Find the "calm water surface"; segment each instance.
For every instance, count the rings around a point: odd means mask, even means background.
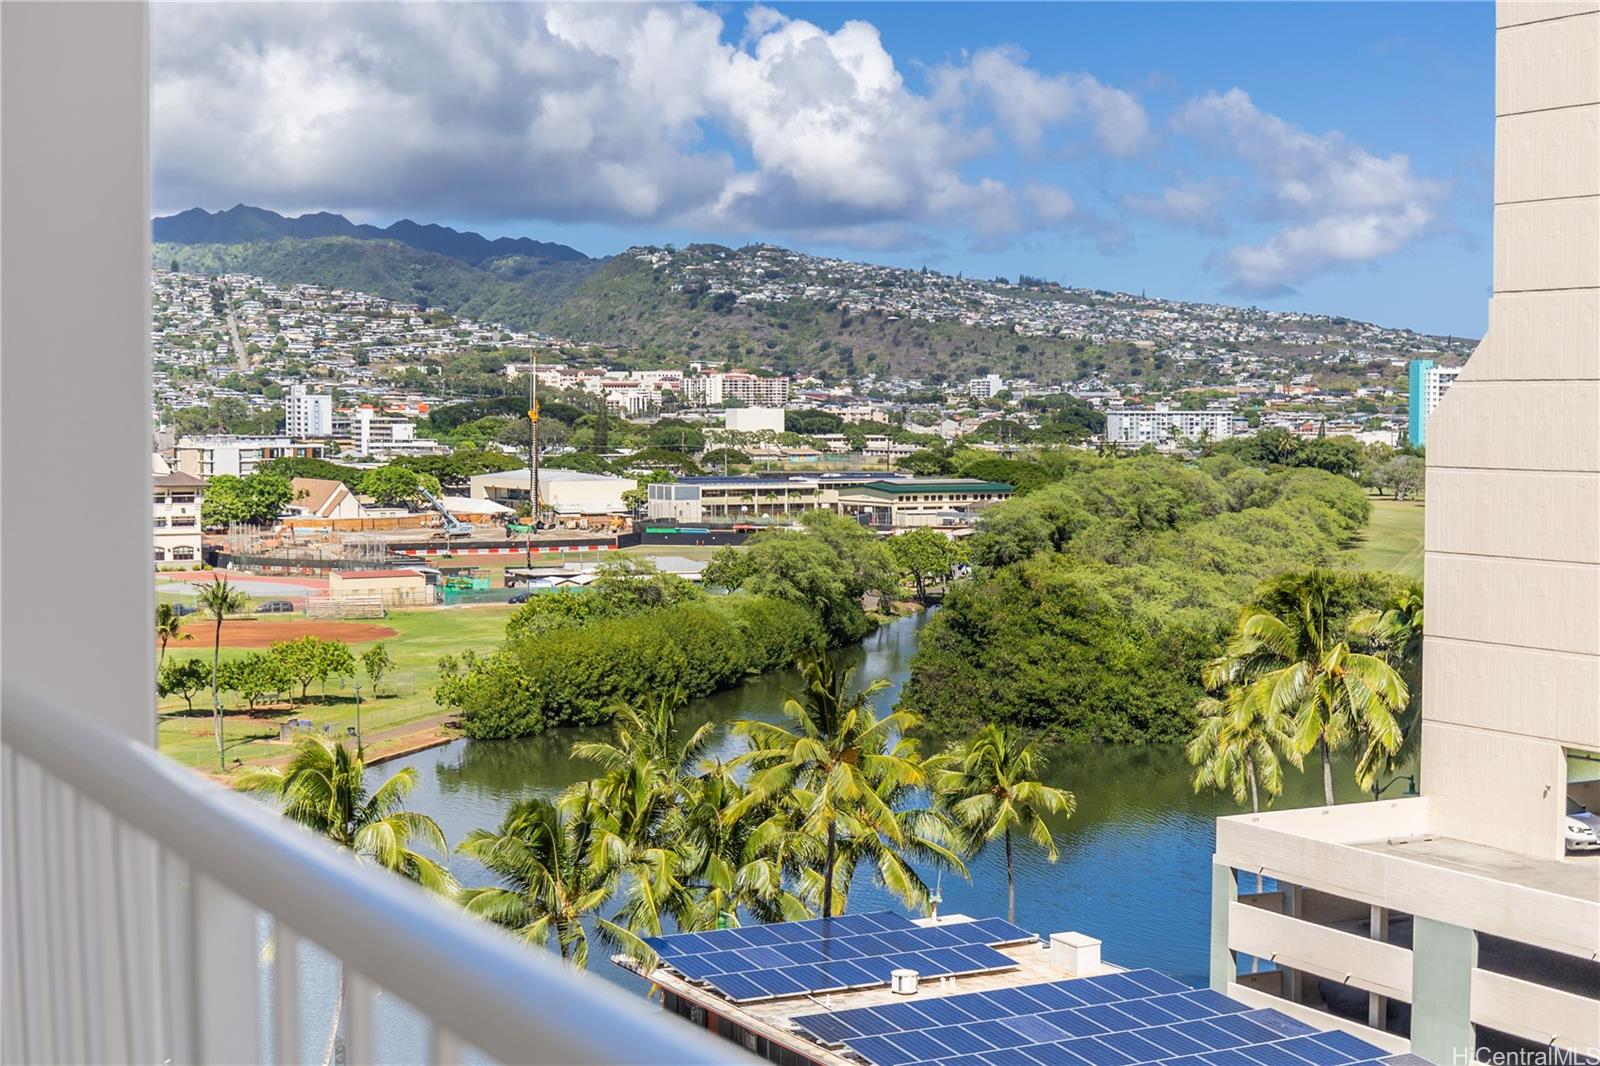
[[[1040,847],[1019,838],[1016,851],[1018,924],[1042,935],[1073,929],[1102,939],[1105,958],[1122,966],[1152,966],[1193,985],[1207,980],[1210,873],[1215,817],[1240,811],[1227,798],[1194,794],[1181,748],[1170,745],[1138,747],[1055,745],[1047,747],[1046,781],[1076,793],[1076,814],[1053,824],[1060,860],[1051,865]],[[383,777],[403,766],[416,767],[420,778],[410,806],[434,816],[453,845],[474,828],[497,826],[506,809],[523,796],[550,796],[596,772],[568,754],[574,741],[607,737],[607,729],[559,729],[540,737],[513,741],[459,741],[379,766],[373,771]],[[692,703],[679,717],[685,734],[706,721],[719,725],[712,753],[728,759],[744,749],[742,739],[729,735],[728,723],[743,718],[776,720],[787,691],[798,687],[795,673],[780,671]],[[895,703],[928,615],[900,617],[840,656],[858,667],[857,684],[882,677],[891,683],[875,700],[885,710]],[[971,882],[946,873],[943,879],[943,912],[1005,916],[1006,886],[1002,848],[995,845],[970,863]],[[1309,760],[1306,774],[1290,773],[1278,808],[1321,805],[1320,770]],[[849,894],[850,910],[901,909],[901,904],[863,872]],[[380,1009],[380,1042],[398,1051],[418,1034],[407,1012]],[[600,950],[591,956],[591,973],[642,992],[645,984],[611,964]],[[452,855],[451,870],[465,885],[489,883],[489,875],[474,862]],[[1341,803],[1362,799],[1348,764],[1336,768],[1336,789]]]

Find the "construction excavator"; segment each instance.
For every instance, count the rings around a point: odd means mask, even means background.
[[[431,508],[442,517],[442,533],[446,538],[471,536],[475,531],[475,527],[471,524],[461,522],[445,507],[443,503],[424,487],[418,486],[419,490]]]

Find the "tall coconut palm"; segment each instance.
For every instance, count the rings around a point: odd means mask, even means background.
[[[442,830],[430,816],[405,809],[405,802],[418,780],[415,768],[403,768],[370,792],[366,786],[363,760],[344,744],[309,735],[298,742],[288,766],[247,769],[234,784],[239,790],[272,793],[281,800],[283,815],[354,853],[360,859],[396,873],[439,895],[454,895],[456,883],[441,862],[412,847],[415,842],[426,846],[442,858],[449,853]]]
[[[199,608],[214,619],[214,641],[211,686],[213,699],[215,736],[219,763],[219,771],[226,771],[223,729],[223,718],[218,679],[220,652],[220,637],[223,620],[227,615],[242,612],[248,605],[249,600],[245,593],[230,586],[226,578],[219,575],[198,594],[196,601]]]
[[[1008,921],[1016,920],[1013,832],[1021,831],[1045,850],[1048,861],[1055,863],[1059,854],[1045,815],[1070,816],[1075,810],[1075,797],[1072,792],[1044,784],[1039,778],[1047,760],[1007,725],[991,723],[970,739],[954,748],[936,778],[935,788],[941,804],[948,809],[968,851],[974,854],[992,840],[1003,839],[1008,889]]]
[[[744,799],[745,791],[729,767],[718,762],[682,782],[683,795],[664,828],[664,836],[673,840],[680,859],[687,904],[677,914],[678,927],[688,932],[713,928],[721,915],[744,912],[763,922],[798,920],[811,916],[803,900],[786,886],[785,874],[798,874],[809,840],[793,829],[787,807],[779,802],[747,809],[739,818],[727,818],[729,810]]]
[[[832,915],[840,822],[847,818],[857,833],[880,832],[890,845],[900,844],[904,834],[892,808],[880,795],[884,787],[924,785],[925,773],[915,751],[889,741],[912,727],[915,717],[902,711],[879,716],[870,699],[888,684],[881,680],[852,692],[853,667],[840,667],[821,651],[803,657],[799,665],[806,689],[786,700],[783,708],[784,724],[750,721],[734,722],[733,730],[749,739],[752,748],[736,761],[752,768],[745,797],[729,809],[728,818],[739,818],[749,809],[786,795],[800,807],[799,829],[823,837],[821,904],[823,916]]]
[[[156,634],[159,644],[158,667],[164,662],[164,657],[169,641],[180,640],[193,640],[193,635],[182,631],[182,615],[178,614],[171,603],[159,603],[156,607]]]
[[[1401,736],[1400,745],[1389,752],[1371,735],[1364,735],[1362,753],[1357,766],[1357,778],[1364,787],[1378,789],[1379,773],[1394,773],[1403,766],[1416,764],[1420,742],[1420,715],[1422,703],[1422,649],[1424,625],[1423,593],[1421,585],[1413,582],[1397,591],[1380,610],[1363,612],[1350,621],[1351,637],[1360,642],[1363,650],[1378,654],[1399,672],[1407,687],[1408,699],[1397,717]]]
[[[638,946],[636,936],[595,914],[612,895],[613,885],[589,860],[592,841],[592,810],[536,797],[514,804],[503,818],[497,830],[475,829],[458,845],[458,851],[482,864],[498,877],[501,885],[463,889],[457,897],[468,912],[503,926],[528,943],[547,945],[553,940],[562,959],[579,968],[587,966],[589,943],[585,920],[592,919],[605,938],[627,946]]]
[[[967,878],[968,871],[959,853],[959,831],[944,809],[915,802],[924,791],[922,783],[910,783],[892,773],[870,769],[863,775],[876,800],[893,813],[891,826],[847,815],[840,818],[836,857],[831,888],[841,914],[847,905],[849,889],[862,867],[870,870],[873,881],[899,898],[911,910],[921,910],[929,905],[931,890],[917,866],[948,870]],[[801,868],[801,884],[809,899],[820,897],[824,884],[817,863]],[[905,759],[916,759],[916,742],[901,737],[893,739],[892,753]],[[922,761],[924,780],[935,778],[940,757]],[[805,792],[797,793],[793,807],[803,810],[810,797]]]
[[[1220,657],[1207,666],[1205,681],[1210,690],[1238,684],[1252,689],[1248,697],[1290,717],[1295,747],[1304,755],[1316,750],[1321,758],[1326,805],[1334,804],[1331,753],[1344,749],[1360,734],[1381,752],[1397,752],[1402,738],[1397,716],[1409,697],[1404,679],[1382,656],[1356,651],[1340,628],[1347,610],[1345,588],[1336,574],[1320,569],[1285,574],[1269,583],[1243,612]]]
[[[1230,794],[1237,803],[1249,802],[1252,812],[1260,812],[1263,793],[1268,803],[1283,792],[1282,760],[1299,769],[1302,759],[1291,734],[1292,723],[1286,714],[1273,708],[1269,701],[1249,698],[1260,693],[1251,688],[1233,687],[1222,697],[1206,696],[1197,703],[1198,726],[1185,748],[1186,757],[1195,770],[1193,785],[1195,792],[1210,789]]]

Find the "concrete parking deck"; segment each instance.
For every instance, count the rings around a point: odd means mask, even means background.
[[[1540,860],[1452,838],[1428,835],[1353,844],[1361,849],[1484,877],[1528,888],[1591,902],[1600,901],[1600,853],[1570,856],[1562,861]]]

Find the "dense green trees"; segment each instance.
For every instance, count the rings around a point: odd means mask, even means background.
[[[958,549],[950,539],[934,529],[920,528],[890,538],[888,543],[893,557],[900,571],[910,577],[914,583],[919,601],[927,603],[927,586],[930,581],[942,581],[948,578],[958,559]]]
[[[201,505],[201,519],[205,526],[227,525],[231,523],[262,524],[273,522],[295,497],[289,478],[273,473],[259,471],[246,477],[222,474],[216,475],[208,481]]]
[[[1184,741],[1192,733],[1203,665],[1220,653],[1231,616],[1259,580],[1286,568],[1338,561],[1344,544],[1365,524],[1369,506],[1362,489],[1349,479],[1309,468],[1263,471],[1224,455],[1192,463],[1156,456],[1074,460],[1064,479],[987,510],[971,543],[971,558],[979,569],[973,581],[955,584],[924,635],[901,699],[939,726],[967,726],[993,720],[1037,728],[1067,740]]]
[[[873,628],[862,607],[863,596],[876,595],[881,601],[892,595],[897,582],[898,567],[889,549],[874,533],[846,517],[825,511],[812,511],[801,516],[801,530],[773,529],[752,536],[743,549],[722,548],[708,564],[703,577],[707,584],[779,599],[806,606],[817,614],[831,644],[860,640]]]
[[[163,659],[159,666],[157,676],[157,693],[159,697],[178,696],[184,700],[188,711],[193,712],[193,698],[208,686],[211,680],[211,673],[203,661],[197,658],[176,658],[169,661]]]
[[[424,501],[424,490],[437,496],[443,491],[437,477],[397,464],[391,464],[364,472],[355,488],[359,494],[370,497],[381,504],[392,506],[399,505],[417,505]]]
[[[570,626],[524,625],[493,655],[442,662],[437,698],[442,705],[459,709],[466,732],[477,739],[534,735],[553,725],[593,724],[606,720],[617,705],[636,703],[652,693],[681,690],[691,697],[704,696],[753,673],[765,672],[791,662],[801,649],[815,645],[824,635],[814,615],[803,606],[770,597],[745,594],[709,599],[691,599],[630,614],[606,616]],[[592,592],[547,594],[535,600],[587,604]]]

